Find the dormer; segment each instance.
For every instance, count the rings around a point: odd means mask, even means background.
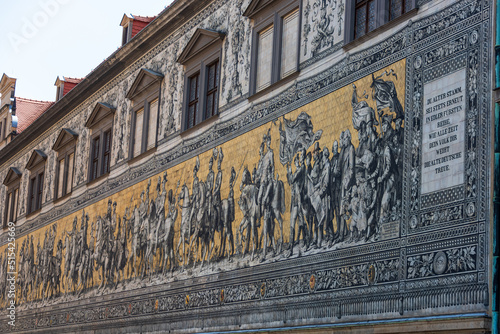
[[[144,28],[152,21],[156,18],[156,16],[148,17],[141,16],[135,15],[130,14],[130,16],[124,14],[121,21],[120,25],[121,25],[123,29],[122,38],[122,45],[127,43],[139,32]]]
[[[0,108],[0,148],[6,145],[11,139],[9,135],[12,133],[14,127],[17,126],[17,120],[15,112],[16,108],[15,92],[16,78],[11,78],[5,74],[3,74],[0,81],[0,93],[1,97]]]
[[[56,97],[56,102],[58,101],[65,95],[70,91],[79,83],[84,79],[82,78],[78,78],[64,77],[61,80],[58,76],[55,83],[56,88],[57,86]]]
[[[12,78],[8,76],[4,73],[1,78],[0,81],[0,93],[1,99],[0,106],[0,110],[3,110],[4,106],[8,106],[10,103],[12,97],[14,97],[16,81],[16,78]]]

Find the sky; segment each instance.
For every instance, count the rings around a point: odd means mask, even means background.
[[[122,33],[121,20],[124,14],[131,14],[143,16],[156,16],[173,1],[171,0],[149,0],[145,1],[129,0],[24,0],[20,1],[0,0],[0,11],[2,15],[0,22],[0,77],[4,73],[11,77],[17,78],[15,96],[39,100],[54,101],[56,96],[55,82],[58,76],[74,77],[79,78],[86,76],[121,45]]]

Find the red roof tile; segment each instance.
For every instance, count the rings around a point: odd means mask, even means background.
[[[70,91],[79,83],[84,79],[82,78],[78,78],[64,77],[64,83],[63,96],[64,96]]]
[[[133,19],[132,24],[132,31],[131,36],[132,38],[152,21],[157,17],[155,16],[151,17],[147,17],[132,15]]]
[[[157,16],[144,16],[132,15],[133,19],[135,20],[144,22],[148,23],[154,20]]]
[[[42,101],[34,100],[18,97],[16,97],[16,114],[18,118],[18,123],[17,132],[18,134],[22,132],[38,118],[49,108],[54,104],[54,102],[48,101]]]
[[[64,82],[67,82],[77,84],[81,82],[84,78],[78,78],[64,77]]]

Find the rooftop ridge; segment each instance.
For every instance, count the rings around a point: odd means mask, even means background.
[[[46,101],[31,99],[30,98],[18,97],[16,95],[16,99],[19,100],[23,100],[29,102],[42,103],[46,104],[44,103],[55,103],[52,101]]]

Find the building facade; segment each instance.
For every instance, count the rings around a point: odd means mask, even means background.
[[[487,0],[356,0],[177,0],[156,17],[123,16],[123,46],[83,79],[57,79],[57,101],[5,144],[0,152],[0,216],[4,225],[0,235],[0,305],[5,318],[0,320],[1,332],[193,333],[198,332],[432,332],[495,332],[496,297],[494,190],[493,33],[494,4]],[[12,79],[2,76],[2,111],[12,109],[15,98],[3,101]]]

